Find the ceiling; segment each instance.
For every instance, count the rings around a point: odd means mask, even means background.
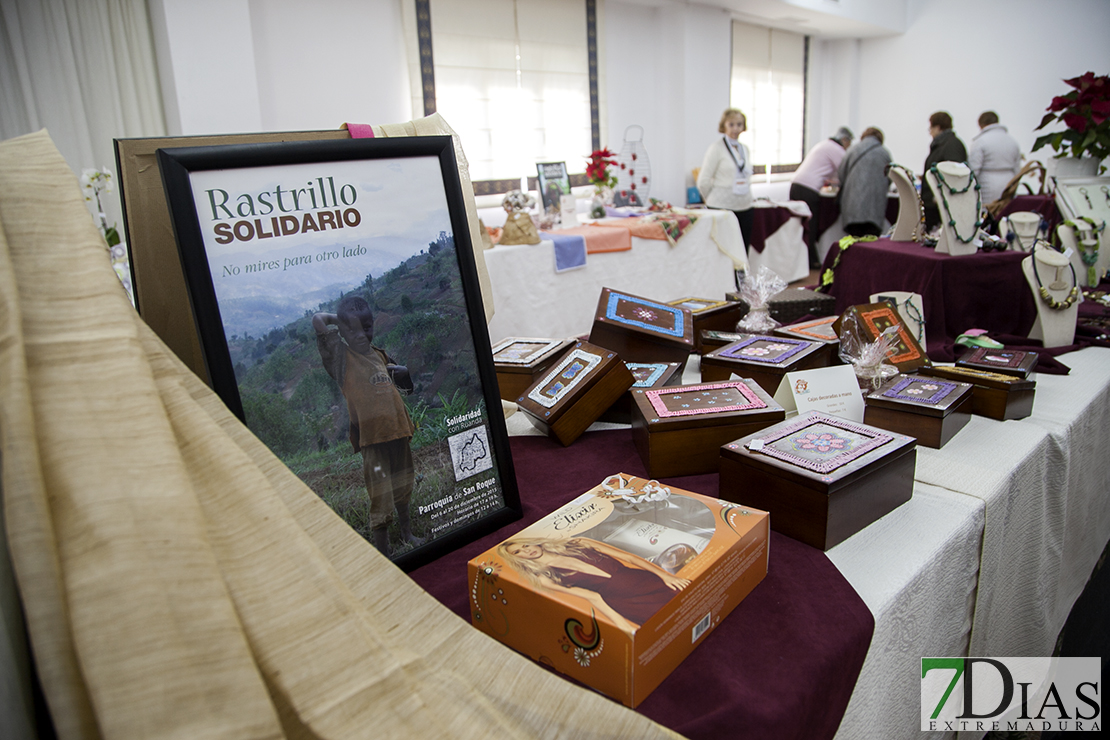
[[[866,38],[896,35],[904,32],[907,24],[908,0],[695,0],[618,0],[625,3],[652,7],[685,6],[717,7],[726,10],[737,20],[753,24],[772,27],[821,38]]]

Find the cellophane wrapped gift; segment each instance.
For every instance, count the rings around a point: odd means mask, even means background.
[[[862,390],[875,390],[886,380],[898,374],[899,369],[885,360],[891,355],[896,343],[898,327],[894,326],[886,328],[873,342],[855,311],[845,315],[840,328],[840,342],[839,355],[842,360],[853,367]]]
[[[750,310],[737,324],[737,331],[745,333],[768,334],[781,324],[770,316],[769,307],[769,300],[787,287],[786,281],[772,270],[763,265],[757,271],[748,273],[739,286],[741,299],[749,304]]]

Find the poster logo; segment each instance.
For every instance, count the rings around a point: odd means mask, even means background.
[[[1101,731],[1101,658],[921,658],[921,731],[1023,732],[1068,731]]]

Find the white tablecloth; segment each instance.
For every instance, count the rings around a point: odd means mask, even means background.
[[[774,232],[765,239],[764,249],[760,253],[750,247],[747,251],[749,269],[755,271],[765,265],[789,283],[806,278],[810,271],[808,253],[804,238],[803,218],[809,218],[810,212],[809,207],[802,201],[792,201],[785,203],[757,201],[754,208],[785,208],[791,211],[791,217]]]
[[[905,738],[911,740],[927,736],[919,731],[920,658],[968,656],[1050,656],[1063,625],[1110,537],[1110,348],[1088,348],[1059,358],[1072,369],[1069,376],[1038,375],[1033,415],[1025,419],[1000,422],[976,416],[940,450],[919,447],[913,498],[829,551],[828,557],[855,588],[876,618],[872,643],[836,738],[845,740]],[[509,420],[510,433],[536,433],[519,414]],[[684,383],[698,382],[699,364],[694,356],[686,369]]]
[[[735,289],[734,267],[745,267],[744,249],[737,221],[730,211],[697,211],[698,219],[673,247],[666,241],[633,237],[631,251],[589,254],[586,267],[557,274],[554,269],[554,243],[545,240],[536,245],[497,246],[483,252],[493,291],[495,313],[489,325],[491,342],[510,336],[559,338],[589,334],[602,287],[609,287],[654,300],[666,302],[687,297],[697,297],[723,300],[726,293]]]

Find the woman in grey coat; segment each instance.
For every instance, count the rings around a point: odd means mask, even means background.
[[[880,129],[872,127],[863,132],[858,142],[849,148],[838,169],[840,185],[839,199],[840,211],[845,232],[850,236],[880,235],[885,218],[889,182],[885,171],[892,161],[891,153],[883,146],[884,137]]]

